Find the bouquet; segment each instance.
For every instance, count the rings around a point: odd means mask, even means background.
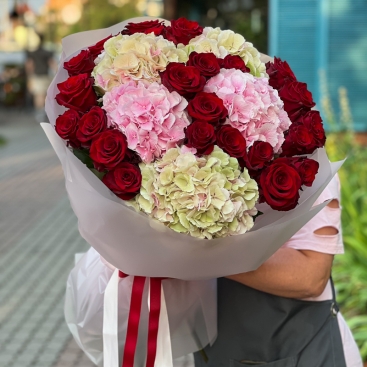
[[[109,29],[71,36],[63,42],[64,51],[59,70],[48,92],[45,109],[54,128],[43,126],[62,163],[66,178],[66,186],[73,209],[78,218],[80,233],[115,271],[115,290],[119,273],[123,279],[136,275],[129,288],[132,293],[131,304],[135,290],[140,287],[140,298],[144,292],[144,283],[138,284],[141,277],[150,277],[150,307],[155,296],[162,300],[157,311],[173,293],[161,292],[162,277],[198,281],[256,269],[326,204],[310,208],[341,164],[330,164],[323,149],[326,140],[321,118],[306,84],[298,81],[286,61],[278,59],[264,63],[264,58],[252,44],[233,31],[201,26],[196,22],[181,18],[170,23],[160,19],[124,22]],[[199,349],[215,338],[215,332],[208,332],[195,347],[191,345],[176,352],[178,347],[166,343],[176,357]],[[124,366],[132,366],[134,355],[127,357],[126,345],[131,344],[130,317],[128,312],[128,324],[124,329]],[[147,353],[147,366],[154,363],[158,347]],[[148,329],[148,341],[157,344],[158,332]],[[191,326],[192,340],[205,327]],[[211,307],[196,306],[194,311],[206,315]],[[185,313],[178,313],[178,318],[190,318]],[[176,328],[183,336],[182,325]],[[176,284],[175,292],[184,285]],[[115,328],[112,333],[115,337],[119,332]],[[206,287],[213,289],[211,280]],[[117,324],[117,316],[110,322]],[[118,348],[114,337],[114,349]],[[153,289],[159,292],[152,296]],[[199,300],[201,291],[196,293]]]

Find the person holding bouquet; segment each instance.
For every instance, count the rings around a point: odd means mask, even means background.
[[[344,367],[350,358],[344,350],[338,322],[345,328],[339,315],[330,275],[333,255],[342,251],[340,236],[338,182],[332,179],[341,163],[330,163],[323,148],[326,140],[321,117],[306,84],[298,81],[287,63],[279,59],[268,61],[244,37],[229,30],[201,26],[196,22],[181,18],[169,23],[158,19],[123,23],[110,28],[73,36],[66,40],[60,68],[48,92],[46,107],[52,126],[42,125],[64,167],[67,190],[82,236],[93,246],[71,272],[68,280],[65,313],[69,327],[79,345],[98,366],[150,367],[263,365],[277,367]],[[216,277],[218,281],[218,305],[216,301]],[[320,195],[318,205],[311,207]]]
[[[338,308],[335,298],[335,291],[331,276],[331,271],[334,255],[344,253],[343,247],[340,218],[341,212],[340,203],[339,180],[336,175],[315,203],[331,200],[329,204],[288,241],[268,260],[255,271],[230,276],[218,280],[218,337],[213,346],[205,349],[208,360],[205,363],[200,353],[195,354],[195,367],[246,366],[256,365],[278,367],[309,366],[316,367],[363,367],[362,361],[357,346],[349,329]]]

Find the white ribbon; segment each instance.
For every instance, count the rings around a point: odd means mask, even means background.
[[[168,316],[166,303],[165,301],[163,285],[161,285],[161,305],[159,319],[159,323],[157,339],[157,344],[156,357],[154,367],[173,367],[172,347],[171,344],[170,332]],[[150,311],[150,283],[149,281],[148,305]]]
[[[103,326],[103,367],[119,367],[118,331],[118,296],[119,270],[115,269],[112,276],[109,281],[105,290],[104,297]],[[159,318],[159,325],[157,339],[157,347],[155,363],[155,367],[173,367],[173,362],[171,341],[169,323],[166,303],[165,299],[163,286],[161,284],[161,306]],[[150,283],[149,281],[148,306],[150,310]]]
[[[104,297],[103,324],[103,363],[104,367],[119,367],[118,331],[118,294],[119,274],[119,270],[115,269],[112,276],[109,281],[105,290]]]

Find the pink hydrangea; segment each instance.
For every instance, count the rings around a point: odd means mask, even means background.
[[[291,122],[283,107],[283,101],[278,97],[278,92],[269,85],[267,78],[256,78],[252,75],[235,69],[221,69],[220,73],[209,80],[204,89],[205,92],[213,92],[224,101],[224,106],[227,108],[229,116],[226,122],[240,131],[245,138],[248,146],[251,146],[257,140],[268,142],[273,146],[274,152],[278,152],[284,140],[284,131],[289,129]]]
[[[106,110],[110,126],[113,125],[118,127],[126,135],[129,148],[137,152],[141,158],[145,163],[150,163],[155,159],[161,157],[169,149],[181,143],[185,136],[184,130],[190,123],[188,116],[185,110],[188,103],[182,96],[175,92],[170,93],[167,88],[155,82],[150,84],[143,82],[130,82],[114,88],[103,96],[103,108]]]

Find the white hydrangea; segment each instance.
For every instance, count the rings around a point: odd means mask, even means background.
[[[136,33],[132,35],[118,35],[107,40],[104,45],[104,51],[96,60],[97,64],[93,71],[92,75],[95,79],[96,86],[101,87],[103,90],[108,91],[117,86],[132,80],[147,80],[150,82],[160,81],[159,72],[165,70],[168,62],[186,62],[188,58],[187,53],[183,50],[177,49],[174,43],[163,38],[163,36],[155,36],[153,33],[149,34]]]
[[[249,67],[252,75],[259,77],[267,77],[265,64],[260,59],[260,52],[254,47],[252,43],[246,41],[243,36],[230,30],[222,30],[219,28],[205,27],[202,34],[190,40],[189,44],[185,46],[179,45],[188,55],[192,52],[195,51],[199,53],[213,52],[217,57],[223,58],[229,54],[232,55],[238,55],[243,59],[247,67]]]
[[[257,212],[255,205],[259,195],[257,184],[249,175],[246,169],[241,173],[237,159],[231,157],[216,146],[214,150],[209,156],[197,157],[190,152],[182,153],[179,148],[169,149],[162,159],[150,164],[140,164],[142,175],[142,186],[139,194],[135,199],[134,206],[177,232],[189,234],[195,237],[208,239],[246,233],[253,225],[253,217]]]

